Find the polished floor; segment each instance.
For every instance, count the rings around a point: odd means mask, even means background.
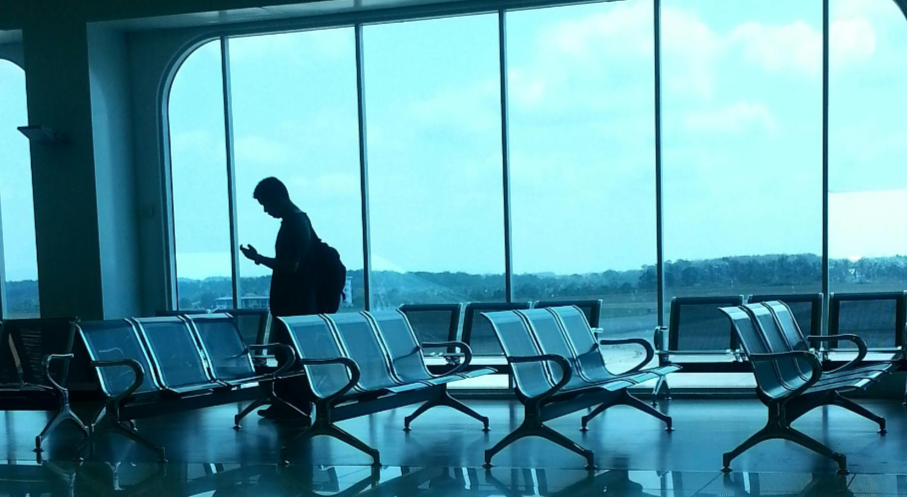
[[[849,496],[862,497],[907,495],[907,475],[852,475],[739,472],[727,475],[716,472],[671,472],[604,470],[597,471],[537,469],[485,469],[450,467],[385,467],[378,469],[336,466],[328,467],[222,464],[180,464],[34,463],[10,463],[0,466],[0,496],[86,496],[149,495],[173,497],[280,496],[402,496],[451,497],[536,496],[543,497],[628,496],[678,497],[699,496]]]
[[[673,417],[676,431],[668,434],[657,420],[626,407],[615,407],[593,421],[587,434],[579,431],[580,412],[549,423],[552,427],[595,452],[599,473],[583,471],[583,459],[540,439],[523,440],[496,456],[491,474],[482,469],[483,453],[521,421],[522,411],[514,401],[467,400],[468,404],[491,419],[491,433],[483,433],[478,422],[442,407],[416,420],[410,433],[402,432],[403,417],[412,410],[406,408],[340,423],[343,428],[380,450],[386,467],[373,474],[368,456],[329,438],[298,446],[289,457],[291,466],[277,467],[279,445],[298,433],[298,428],[250,417],[239,432],[232,429],[232,417],[242,406],[234,405],[138,421],[139,432],[167,448],[169,464],[157,466],[153,454],[114,435],[103,439],[80,466],[73,461],[80,434],[68,426],[47,442],[42,464],[35,463],[34,438],[48,418],[46,413],[4,412],[0,417],[0,429],[7,435],[0,449],[0,460],[9,461],[0,474],[0,495],[66,495],[71,488],[77,495],[98,495],[115,488],[156,488],[157,495],[359,495],[412,495],[440,489],[439,495],[752,495],[907,495],[907,470],[907,410],[896,400],[863,400],[865,406],[888,419],[889,434],[881,437],[873,423],[836,407],[818,409],[794,423],[795,427],[847,456],[852,475],[837,477],[834,463],[787,442],[770,440],[736,459],[730,477],[720,474],[721,456],[764,425],[765,409],[757,400],[674,400],[659,407]]]

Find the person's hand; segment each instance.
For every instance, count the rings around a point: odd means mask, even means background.
[[[252,261],[256,264],[260,264],[259,259],[260,256],[254,246],[250,245],[242,246],[241,244],[240,249],[241,251],[246,258]]]

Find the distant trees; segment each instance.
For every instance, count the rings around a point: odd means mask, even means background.
[[[821,257],[812,254],[726,257],[714,259],[666,261],[665,266],[665,282],[671,295],[692,294],[817,291],[821,286]],[[373,271],[371,276],[373,308],[387,308],[406,303],[437,303],[471,301],[505,301],[503,274],[472,274],[461,272],[417,272]],[[602,298],[614,302],[644,302],[642,309],[653,302],[656,283],[656,269],[653,264],[637,269],[566,275],[550,273],[514,275],[514,292],[517,300],[537,300],[557,298]],[[874,291],[882,289],[907,289],[907,256],[856,259],[832,259],[829,264],[829,277],[835,291]],[[180,308],[214,308],[217,299],[233,295],[231,278],[220,277],[197,280],[180,278],[178,282]],[[9,315],[35,315],[38,310],[38,281],[7,282],[6,305]],[[242,277],[240,287],[243,296],[265,296],[269,295],[270,277]],[[362,270],[350,271],[353,307],[364,307]]]

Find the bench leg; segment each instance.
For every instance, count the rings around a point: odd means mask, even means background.
[[[410,431],[410,426],[413,421],[433,407],[444,406],[454,409],[483,423],[483,431],[489,431],[489,419],[481,415],[466,405],[450,396],[446,389],[443,393],[437,397],[424,403],[414,412],[404,420],[404,431]]]
[[[652,394],[652,406],[657,407],[657,400],[658,396],[661,392],[663,388],[665,392],[665,400],[671,400],[670,388],[667,382],[667,375],[661,375],[658,379],[655,387]]]
[[[582,417],[581,431],[584,432],[588,431],[587,425],[590,421],[610,407],[614,405],[614,402],[610,402],[606,403],[603,403],[598,406],[592,411],[587,415]]]
[[[69,406],[65,406],[59,411],[58,411],[36,438],[36,448],[33,450],[37,453],[43,452],[42,443],[57,427],[65,421],[72,421],[83,433],[86,438],[89,434],[87,427],[83,424],[79,417],[73,412]]]
[[[883,435],[887,433],[885,418],[876,415],[864,407],[851,400],[844,397],[837,393],[836,393],[833,401],[834,405],[841,407],[866,418],[878,424],[880,428],[879,433]]]
[[[80,455],[86,446],[93,445],[98,438],[103,435],[108,433],[113,434],[119,434],[152,451],[158,454],[158,463],[166,463],[165,449],[150,442],[140,435],[135,429],[130,426],[126,426],[127,421],[119,422],[113,422],[111,421],[107,423],[106,429],[100,429],[96,427],[93,431],[77,448],[77,453]]]
[[[836,461],[839,466],[838,474],[846,474],[846,456],[835,452],[823,444],[792,428],[771,421],[768,425],[753,435],[733,450],[723,455],[723,466],[722,471],[726,473],[731,471],[730,464],[735,458],[759,443],[772,439],[782,439],[792,442]]]
[[[322,420],[317,420],[314,424],[306,429],[286,445],[281,448],[281,464],[285,465],[289,464],[287,454],[292,447],[301,442],[319,436],[325,436],[332,437],[353,447],[363,452],[372,457],[373,461],[373,466],[380,466],[380,453],[349,433],[333,425]]]
[[[583,448],[566,437],[536,420],[528,419],[515,430],[506,436],[493,447],[485,451],[485,468],[491,468],[493,457],[508,446],[523,438],[534,436],[546,439],[560,446],[585,458],[587,463],[586,468],[590,470],[595,469],[594,460],[594,453]]]
[[[666,424],[666,431],[670,432],[673,431],[673,424],[672,417],[664,414],[637,398],[631,395],[628,391],[624,390],[624,394],[618,403],[637,409],[662,421]]]

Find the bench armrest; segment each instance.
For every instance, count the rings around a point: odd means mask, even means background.
[[[539,362],[556,363],[560,368],[562,372],[562,378],[553,387],[532,399],[534,402],[541,403],[555,394],[570,382],[573,373],[569,363],[565,357],[552,354],[542,354],[544,355],[525,357],[507,357],[508,361],[512,364]]]
[[[42,367],[44,376],[53,388],[61,394],[65,398],[69,397],[67,388],[60,384],[50,373],[50,365],[55,360],[59,360],[68,363],[75,355],[71,353],[66,354],[49,354],[44,357]]]
[[[858,354],[856,358],[840,367],[828,372],[834,373],[853,368],[861,363],[865,358],[868,352],[868,348],[862,338],[856,335],[850,334],[843,334],[839,335],[828,336],[814,335],[807,336],[807,341],[821,343],[826,342],[842,340],[854,343],[858,349]]]
[[[292,347],[281,343],[271,343],[273,344],[253,345],[247,346],[247,350],[252,351],[270,349],[270,348],[282,350],[286,355],[286,359],[283,364],[278,363],[278,368],[267,376],[275,377],[275,378],[283,374],[297,362],[296,354]]]
[[[789,351],[778,353],[767,353],[749,354],[748,357],[752,363],[765,362],[787,359],[805,359],[809,365],[811,370],[810,377],[805,384],[791,391],[782,397],[785,399],[795,398],[810,388],[819,381],[823,373],[821,364],[818,358],[813,352],[799,350],[797,351]]]
[[[644,348],[646,356],[641,362],[623,374],[629,374],[636,373],[650,363],[655,355],[655,350],[651,343],[644,339],[640,338],[626,338],[622,339],[603,339],[599,340],[599,345],[610,346],[614,345],[631,344],[638,345]]]
[[[456,347],[460,349],[464,359],[454,368],[450,371],[446,372],[445,375],[452,375],[460,372],[470,365],[473,355],[470,347],[466,343],[457,341],[448,341],[446,342],[426,342],[422,344],[422,348],[443,348]]]
[[[337,364],[345,366],[350,375],[350,379],[347,384],[335,393],[324,398],[323,400],[330,404],[344,396],[348,392],[356,385],[358,384],[361,374],[357,364],[352,359],[342,357],[327,359],[307,359],[303,358],[296,361],[302,366],[326,365]]]
[[[125,359],[113,361],[91,361],[90,365],[98,369],[110,367],[121,367],[125,366],[131,368],[135,377],[132,385],[123,392],[112,396],[109,400],[117,405],[123,400],[130,396],[141,386],[144,381],[145,375],[142,365],[133,359]]]

